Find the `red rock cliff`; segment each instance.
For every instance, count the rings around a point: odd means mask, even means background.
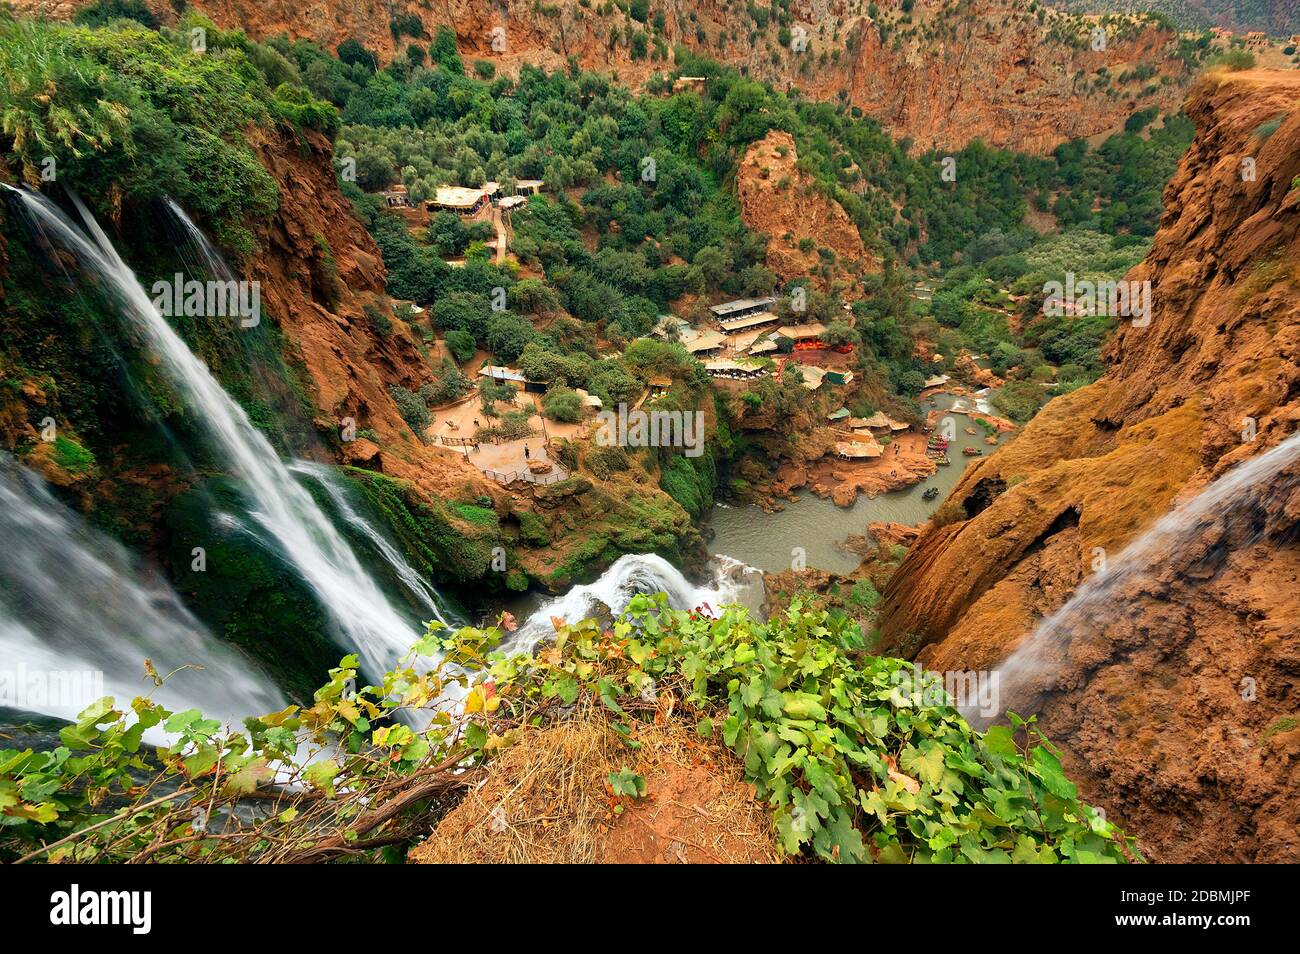
[[[916,656],[936,670],[992,669],[1089,575],[1099,554],[1113,556],[1158,518],[1239,463],[1279,444],[1300,423],[1300,185],[1300,75],[1251,71],[1208,78],[1195,89],[1186,107],[1199,132],[1165,194],[1165,210],[1151,254],[1127,277],[1151,282],[1153,310],[1148,327],[1125,322],[1106,352],[1110,369],[1098,383],[1050,402],[1015,441],[967,471],[936,522],[919,538],[883,596],[884,649]],[[1300,861],[1300,739],[1296,693],[1300,678],[1300,495],[1294,466],[1261,492],[1248,520],[1208,525],[1194,553],[1169,554],[1125,600],[1123,610],[1056,672],[1038,710],[1048,735],[1063,745],[1089,796],[1131,825],[1155,859],[1173,861]],[[1243,698],[1243,679],[1257,687],[1256,699]],[[1241,173],[1245,159],[1254,160],[1254,179]]]
[[[523,63],[561,70],[572,56],[586,69],[611,72],[632,86],[673,67],[672,52],[678,44],[783,88],[797,87],[812,99],[846,102],[879,119],[896,137],[911,137],[918,146],[960,147],[977,138],[993,145],[1044,154],[1065,140],[1115,131],[1133,111],[1155,105],[1164,110],[1177,108],[1189,75],[1177,55],[1177,35],[1147,20],[1117,18],[1109,28],[1104,49],[1094,49],[1089,20],[1008,0],[917,0],[906,14],[900,0],[880,0],[871,7],[859,0],[793,0],[791,24],[783,30],[772,17],[759,24],[739,0],[690,0],[684,3],[651,2],[648,23],[640,23],[614,5],[563,0],[541,5],[528,0],[440,0],[190,0],[189,5],[226,29],[242,29],[256,39],[279,35],[312,40],[332,51],[344,39],[355,38],[385,61],[414,41],[426,46],[441,25],[454,28],[462,56],[491,60],[500,72],[516,74]],[[20,14],[67,18],[90,0],[9,0]],[[390,26],[399,15],[418,17],[425,35],[395,37]],[[171,0],[145,0],[163,23],[177,18]],[[633,37],[644,32],[646,53],[638,53]]]

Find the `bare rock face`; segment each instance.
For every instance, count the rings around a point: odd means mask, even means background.
[[[751,146],[742,160],[737,175],[737,186],[743,221],[752,229],[769,236],[766,261],[783,282],[808,275],[823,290],[836,283],[847,289],[856,287],[853,277],[867,271],[879,271],[879,262],[865,248],[859,231],[839,203],[820,193],[810,175],[797,168],[798,154],[791,134],[775,130]],[[818,250],[824,248],[835,253],[834,265],[823,264]]]
[[[305,369],[318,427],[326,431],[353,429],[356,439],[341,444],[341,455],[346,462],[412,481],[424,491],[442,495],[467,483],[487,494],[498,490],[457,454],[442,453],[413,434],[396,407],[389,389],[398,386],[414,390],[430,380],[430,371],[415,342],[414,333],[395,317],[391,335],[376,335],[364,314],[365,305],[388,310],[381,252],[337,188],[330,143],[320,134],[305,132],[299,140],[287,133],[249,130],[250,143],[279,186],[281,200],[276,213],[255,232],[263,251],[245,263],[246,278],[261,282],[263,305],[283,331],[292,357]],[[379,444],[367,439],[362,432],[372,432]]]
[[[770,17],[760,24],[733,0],[696,0],[667,7],[662,24],[639,22],[617,6],[562,0],[542,5],[526,0],[251,0],[190,0],[189,5],[225,29],[241,29],[257,40],[278,35],[311,40],[332,51],[345,39],[356,39],[385,63],[414,42],[426,47],[441,25],[453,27],[462,57],[492,61],[498,72],[516,76],[522,65],[564,70],[571,57],[587,69],[614,74],[619,81],[635,87],[672,66],[672,50],[680,45],[784,89],[797,88],[811,99],[856,106],[898,137],[909,137],[917,147],[961,147],[972,141],[1044,154],[1066,140],[1115,131],[1133,111],[1151,106],[1175,109],[1191,76],[1177,53],[1178,36],[1151,19],[1114,18],[1099,49],[1092,35],[1096,22],[1014,0],[970,0],[955,11],[948,0],[917,0],[906,14],[899,0],[883,0],[869,6],[856,0],[793,0],[793,22],[783,27]],[[66,19],[91,0],[9,0],[18,14]],[[177,18],[171,0],[145,0],[162,23]],[[394,34],[399,18],[416,17],[424,30],[421,37]],[[643,32],[647,51],[642,55],[629,37]]]
[[[1249,70],[1213,76],[1195,88],[1186,107],[1198,134],[1165,193],[1165,210],[1154,247],[1127,279],[1152,283],[1150,323],[1124,321],[1106,354],[1110,369],[1096,384],[1051,401],[1015,440],[967,470],[944,510],[945,522],[927,527],[882,595],[883,649],[912,655],[938,670],[995,668],[1087,578],[1162,516],[1238,464],[1279,445],[1300,423],[1300,119],[1300,75]],[[1101,625],[1071,644],[1035,708],[1048,735],[1062,745],[1087,794],[1133,829],[1152,858],[1164,861],[1300,861],[1300,762],[1297,758],[1297,687],[1300,682],[1300,468],[1293,465],[1262,487],[1247,513],[1207,525],[1187,552],[1163,554],[1132,590],[1121,594]]]

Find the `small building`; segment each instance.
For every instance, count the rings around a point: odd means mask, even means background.
[[[721,333],[713,331],[706,331],[698,334],[690,340],[683,342],[684,346],[689,353],[696,357],[715,357],[719,355],[726,343],[726,339]]]
[[[660,316],[655,326],[651,332],[651,336],[665,340],[676,340],[685,341],[692,335],[688,334],[693,331],[690,322],[671,314],[665,314]]]
[[[487,200],[486,196],[482,189],[474,189],[457,186],[441,186],[436,189],[435,197],[426,202],[426,208],[431,213],[443,211],[449,211],[462,216],[473,216],[483,207]]]
[[[775,334],[762,337],[758,340],[748,349],[748,353],[753,356],[774,352],[778,350],[778,346]]]
[[[485,181],[482,187],[483,194],[490,199],[494,199],[500,191],[500,186],[498,182],[494,181]]]
[[[515,369],[503,366],[495,366],[485,364],[479,370],[479,376],[486,377],[497,383],[512,383],[520,386],[525,392],[541,394],[545,393],[548,387],[547,383],[528,380],[521,372]]]
[[[518,179],[515,184],[515,194],[521,196],[539,195],[543,188],[544,180]]]
[[[725,359],[705,362],[705,371],[712,377],[739,380],[747,380],[766,376],[770,372],[764,366]]]
[[[928,378],[924,383],[923,387],[927,389],[935,387],[941,387],[946,384],[950,380],[950,376],[946,374],[940,374]]]
[[[835,385],[846,385],[851,383],[854,378],[854,374],[852,370],[846,369],[828,369],[826,372],[826,380]]]
[[[827,330],[821,322],[813,322],[804,325],[782,326],[777,329],[777,334],[781,337],[786,338],[796,343],[812,341],[819,338]]]
[[[767,311],[775,304],[776,299],[772,297],[764,297],[735,300],[711,306],[709,310],[720,325],[736,321],[745,317]]]
[[[408,191],[404,185],[400,184],[393,184],[380,192],[386,204],[390,208],[408,208],[412,206],[409,196]]]
[[[827,372],[823,369],[815,366],[796,364],[785,366],[794,367],[801,373],[803,387],[810,391],[814,391],[821,387]]]
[[[508,196],[495,200],[495,204],[502,210],[509,211],[522,206],[526,204],[528,200],[525,196],[516,195],[514,196]]]
[[[718,321],[719,326],[725,333],[733,333],[760,329],[767,326],[776,324],[780,320],[777,315],[768,311],[760,311],[737,318]]]
[[[856,419],[851,423],[851,427],[867,429],[873,433],[884,434],[896,433],[909,430],[911,425],[896,420],[881,412],[877,412],[870,417],[863,419]]]
[[[705,84],[707,78],[702,76],[680,76],[674,82],[672,88],[674,92],[679,92],[688,89],[697,89]]]
[[[841,407],[835,411],[827,414],[827,420],[834,422],[849,418],[851,413],[847,407]]]
[[[585,407],[598,411],[603,408],[603,401],[598,397],[581,388],[574,388]]]
[[[648,384],[649,398],[654,399],[668,393],[672,386],[672,379],[664,377],[657,377],[649,379]]]
[[[884,452],[876,442],[867,443],[855,440],[856,441],[840,441],[835,444],[835,454],[843,460],[866,460],[880,458]]]

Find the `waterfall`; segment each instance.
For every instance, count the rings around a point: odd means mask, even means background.
[[[205,715],[238,725],[243,718],[281,709],[286,703],[277,688],[248,661],[207,633],[163,580],[145,572],[120,544],[98,531],[52,495],[38,476],[0,455],[0,706],[72,720],[94,700],[111,694],[121,707],[138,695],[149,694],[172,710],[199,708]],[[162,676],[187,665],[203,667],[178,670],[156,691],[143,670],[146,658]],[[157,732],[149,741],[162,741]]]
[[[408,562],[397,547],[354,508],[342,480],[331,467],[308,461],[294,461],[289,466],[292,471],[310,478],[325,490],[335,511],[345,523],[363,536],[390,568],[398,581],[432,617],[447,625],[462,622],[458,620],[449,620],[440,607],[447,602],[432,584],[425,580]]]
[[[187,247],[197,254],[199,260],[197,264],[210,275],[223,281],[234,281],[236,277],[222,256],[182,208],[169,196],[164,199],[165,206],[186,239]],[[190,274],[198,274],[199,269],[189,267]]]
[[[706,605],[716,613],[720,606],[737,603],[748,606],[755,614],[761,610],[763,587],[761,573],[728,557],[718,556],[711,561],[712,577],[707,584],[698,586],[687,580],[682,573],[661,557],[653,554],[621,556],[593,583],[573,587],[566,593],[542,603],[503,645],[503,649],[512,652],[526,652],[554,634],[553,618],[560,618],[570,623],[601,614],[602,607],[614,614],[621,613],[636,594],[663,592],[674,609],[686,610]]]
[[[1072,642],[1082,636],[1102,630],[1132,611],[1132,598],[1126,588],[1162,571],[1177,571],[1178,557],[1195,553],[1194,543],[1209,526],[1226,524],[1241,517],[1261,497],[1260,485],[1277,479],[1283,470],[1300,458],[1300,433],[1290,436],[1270,450],[1234,467],[1190,500],[1164,516],[1131,543],[1101,571],[1082,584],[1062,607],[1041,621],[1037,627],[998,668],[1004,700],[1015,700],[1040,689],[1032,685],[1060,670]]]
[[[377,677],[409,650],[419,634],[392,606],[306,489],[300,486],[267,441],[167,322],[92,216],[73,195],[87,232],[80,231],[52,201],[37,193],[5,187],[18,196],[35,228],[74,255],[120,301],[125,317],[137,327],[227,467],[229,473],[241,480],[253,503],[252,517],[307,583],[340,630],[349,650],[357,651],[369,674]]]
[[[464,621],[449,620],[443,608],[447,602],[439,591],[413,568],[398,549],[368,520],[357,511],[349,498],[348,491],[333,468],[312,462],[299,460],[288,464],[291,471],[310,478],[325,490],[338,516],[353,530],[361,534],[390,568],[397,579],[430,617],[448,625]],[[163,202],[186,240],[186,247],[196,252],[199,266],[209,274],[223,281],[233,281],[236,277],[220,253],[179,204],[169,197]]]

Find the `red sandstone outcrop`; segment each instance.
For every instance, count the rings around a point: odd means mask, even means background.
[[[784,282],[807,276],[823,291],[837,284],[846,289],[848,298],[856,297],[854,277],[866,271],[879,271],[879,263],[865,247],[857,227],[837,201],[822,194],[812,177],[797,167],[798,155],[793,139],[788,132],[774,130],[752,145],[743,158],[737,171],[737,188],[743,221],[752,229],[769,236],[765,262]],[[834,252],[834,264],[824,264],[819,253],[824,248]]]
[[[1152,282],[1151,324],[1124,323],[1106,351],[1110,369],[1098,383],[1051,401],[1014,441],[968,469],[939,514],[914,545],[883,596],[882,649],[914,655],[938,670],[994,668],[1046,616],[1061,606],[1106,554],[1112,558],[1163,514],[1235,465],[1277,445],[1300,424],[1300,115],[1300,75],[1255,71],[1213,76],[1195,89],[1186,107],[1199,132],[1165,193],[1166,209],[1151,254],[1127,277]],[[1300,667],[1300,492],[1289,478],[1266,486],[1247,525],[1208,526],[1194,554],[1169,554],[1136,591],[1123,594],[1120,617],[1070,651],[1038,710],[1043,728],[1061,746],[1087,794],[1132,828],[1154,859],[1168,861],[1300,861],[1300,754],[1295,723]],[[1254,179],[1241,175],[1245,158],[1254,159]],[[1258,689],[1254,699],[1243,699],[1244,678]],[[1269,136],[1260,127],[1279,117],[1282,124]]]

